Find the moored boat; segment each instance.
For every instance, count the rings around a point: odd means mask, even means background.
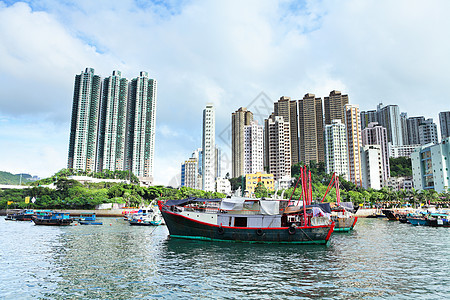
[[[356,224],[358,217],[353,216],[357,209],[355,209],[352,202],[341,202],[340,199],[339,178],[334,172],[333,175],[326,191],[322,199],[322,203],[324,201],[327,194],[330,190],[334,183],[336,191],[336,203],[331,203],[331,220],[335,223],[334,232],[348,232],[352,230]]]
[[[140,210],[136,213],[129,216],[128,217],[128,221],[130,225],[139,226],[157,226],[161,225],[163,220],[161,214],[155,209],[150,209],[152,208],[144,210]]]
[[[197,239],[201,240],[220,241],[273,243],[326,244],[329,239],[334,228],[334,223],[328,218],[324,216],[312,216],[321,212],[321,208],[314,206],[305,207],[295,206],[286,206],[289,200],[270,200],[237,198],[215,199],[204,199],[190,198],[182,200],[170,200],[164,203],[160,203],[161,212],[169,231],[170,237],[174,238]]]
[[[77,220],[80,225],[102,225],[103,223],[96,220],[96,216],[95,213],[90,213],[92,214],[83,214],[79,216],[81,217]]]
[[[33,222],[37,225],[58,226],[65,226],[70,225],[73,221],[74,220],[70,217],[69,213],[53,212],[43,214],[39,214],[33,218]]]
[[[300,175],[289,200],[263,199],[252,199],[239,197],[220,199],[207,199],[191,198],[180,200],[158,201],[159,207],[168,229],[170,237],[174,238],[195,239],[211,241],[218,241],[264,243],[315,244],[327,244],[335,226],[328,214],[321,209],[320,204],[312,205],[312,195],[311,172],[307,175],[306,167],[302,167]],[[291,201],[300,180],[302,189],[301,198],[296,205]]]
[[[22,209],[24,210],[20,210],[7,215],[5,219],[6,220],[25,221],[31,221],[36,214],[34,210],[30,209]]]
[[[399,217],[395,211],[390,209],[383,209],[382,212],[386,217],[388,220],[393,221],[398,221],[399,219]]]

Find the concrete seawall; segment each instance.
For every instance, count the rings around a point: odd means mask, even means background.
[[[364,209],[361,208],[356,212],[356,216],[359,217],[366,217],[374,214],[377,213],[377,209]]]
[[[60,212],[68,213],[72,216],[80,216],[81,214],[94,213],[95,213],[97,217],[122,217],[123,215],[123,211],[129,211],[132,209],[110,209],[104,210],[106,209],[100,210],[68,210],[56,209],[53,211]],[[6,210],[0,210],[0,215],[4,216],[5,215],[7,214]],[[9,209],[8,212],[10,211]]]

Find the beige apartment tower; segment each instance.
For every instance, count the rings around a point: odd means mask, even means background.
[[[298,124],[299,130],[300,156],[300,161],[308,165],[311,161],[320,162],[325,162],[324,153],[324,136],[323,117],[322,98],[315,98],[315,94],[307,93],[302,100],[298,100],[298,110],[299,120]]]
[[[299,147],[298,124],[298,116],[297,101],[293,99],[292,101],[290,97],[286,97],[282,96],[278,101],[274,103],[274,115],[283,117],[284,121],[289,123],[290,136],[291,150],[291,165],[297,164],[299,161]]]
[[[361,157],[360,150],[362,145],[361,132],[360,113],[358,105],[354,105],[346,104],[345,107],[346,114],[345,115],[345,123],[347,131],[348,167],[348,173],[349,181],[357,185],[362,187]]]
[[[329,97],[325,97],[324,99],[325,121],[325,125],[331,125],[333,120],[339,119],[343,123],[345,123],[345,107],[349,102],[348,95],[342,95],[340,91],[334,90],[330,92]]]
[[[232,142],[231,140],[232,148],[232,177],[234,178],[245,175],[244,172],[244,126],[250,125],[253,120],[253,113],[249,111],[245,108],[241,107],[236,112],[232,113]]]

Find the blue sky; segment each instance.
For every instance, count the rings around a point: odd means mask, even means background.
[[[231,120],[231,113],[242,106],[260,107],[262,116],[267,108],[267,99],[274,101],[283,95],[298,99],[308,92],[324,98],[334,89],[347,93],[351,103],[358,104],[362,110],[375,109],[378,103],[396,104],[410,116],[422,115],[438,122],[438,112],[450,110],[447,87],[450,80],[450,42],[448,38],[450,1],[377,1],[361,0],[339,1],[94,1],[87,0],[73,1],[46,0],[17,2],[0,0],[0,170],[16,173],[25,172],[44,177],[66,167],[74,76],[87,67],[92,67],[104,78],[119,69],[126,78],[136,77],[142,69],[158,81],[155,177],[157,183],[175,185],[181,162],[201,145],[202,110],[208,101],[214,103],[216,110],[216,135],[223,134],[217,140],[224,153],[224,171],[229,170],[230,150],[224,137]]]

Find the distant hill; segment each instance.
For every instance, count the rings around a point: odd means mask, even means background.
[[[19,174],[13,174],[8,172],[2,171],[0,171],[0,184],[18,185],[20,182],[20,175],[22,175],[22,183],[29,183],[31,180],[32,176],[29,174],[23,174],[25,173]]]

